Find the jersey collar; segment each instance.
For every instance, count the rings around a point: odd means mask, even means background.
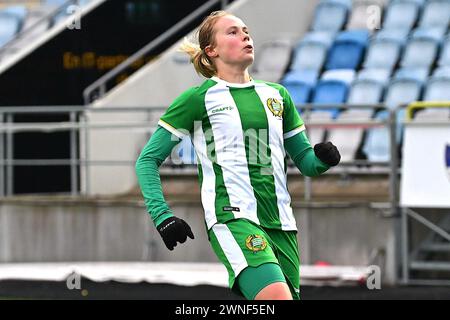
[[[244,88],[254,86],[255,84],[253,78],[250,77],[250,81],[245,83],[231,83],[221,79],[216,76],[214,76],[210,79],[216,82],[224,85],[228,87],[240,88]]]

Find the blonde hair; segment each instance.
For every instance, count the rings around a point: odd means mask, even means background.
[[[221,10],[219,11],[215,11],[209,14],[202,22],[199,27],[197,32],[198,36],[198,45],[184,38],[184,42],[180,47],[180,51],[187,53],[190,57],[190,60],[193,64],[196,71],[204,76],[204,77],[209,78],[217,74],[217,70],[214,64],[205,52],[205,48],[210,45],[215,45],[215,34],[214,27],[219,18],[232,14]]]

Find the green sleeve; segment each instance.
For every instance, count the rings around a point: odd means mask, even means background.
[[[159,172],[159,167],[170,154],[172,150],[181,140],[173,135],[169,131],[159,126],[149,140],[138,158],[135,165],[135,169],[139,184],[147,210],[151,217],[156,227],[163,221],[174,215],[164,199]]]
[[[176,98],[159,120],[158,124],[173,134],[180,138],[182,138],[192,132],[194,128],[194,123],[201,120],[201,104],[197,93],[198,87],[192,87],[184,92]]]
[[[330,167],[317,158],[311,145],[306,135],[304,130],[289,138],[284,140],[284,145],[287,152],[295,164],[302,174],[306,176],[313,177],[318,176],[328,170]]]
[[[291,97],[286,88],[281,85],[280,93],[283,98],[284,105],[283,116],[283,131],[285,139],[295,134],[299,129],[303,127],[304,123],[299,114]]]

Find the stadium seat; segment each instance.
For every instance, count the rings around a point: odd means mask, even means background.
[[[11,5],[1,10],[2,13],[11,15],[17,18],[21,23],[25,18],[26,16],[28,11],[26,6],[22,5]]]
[[[385,103],[388,108],[393,109],[405,104],[415,101],[419,100],[421,97],[421,91],[424,83],[427,77],[422,69],[399,69],[395,74],[393,78],[388,85],[388,89],[386,94]]]
[[[419,24],[420,27],[433,28],[439,28],[445,31],[448,27],[450,22],[450,0],[428,0],[425,5],[423,11]]]
[[[290,58],[292,48],[290,40],[284,39],[278,39],[263,43],[259,51],[257,59],[252,70],[252,76],[256,79],[260,79],[272,82],[278,82],[285,71],[288,65]]]
[[[355,105],[356,104],[364,104],[362,105],[371,104],[376,104],[380,102],[382,98],[383,94],[384,87],[383,83],[375,80],[363,79],[357,79],[352,83],[348,97],[347,102],[349,104]]]
[[[304,37],[298,44],[294,50],[293,56],[292,63],[290,67],[291,70],[298,70],[309,69],[320,70],[322,67],[326,58],[328,50],[333,40],[333,34],[325,32],[308,32]]]
[[[348,85],[352,84],[351,83],[355,78],[356,74],[354,70],[350,69],[337,69],[335,70],[329,70],[324,72],[321,77],[321,80],[336,80],[341,81],[347,84]]]
[[[443,35],[443,31],[440,29],[429,29],[417,28],[412,34],[409,41],[406,46],[403,56],[400,63],[401,67],[414,68],[429,68],[432,66],[436,59],[438,51]]]
[[[354,70],[331,70],[325,72],[320,80],[316,85],[312,100],[312,103],[321,104],[341,104],[346,101],[350,84],[353,81],[355,74]],[[335,108],[331,108],[327,111],[331,112],[333,119],[340,113],[339,109]]]
[[[407,33],[405,30],[396,29],[398,30],[382,30],[376,33],[369,45],[366,57],[363,66],[366,68],[383,68],[392,71],[395,67],[399,59],[403,47],[406,41]]]
[[[338,35],[330,49],[325,68],[326,70],[335,69],[357,69],[363,59],[369,36],[369,32],[366,30],[353,30],[351,31],[346,31],[342,32]]]
[[[281,81],[281,84],[286,87],[292,98],[295,104],[303,104],[309,102],[311,93],[313,88],[317,81],[318,75],[318,71],[309,69],[307,70],[294,70],[287,73]]]
[[[380,68],[381,69],[375,68],[366,68],[368,69],[363,69],[358,72],[357,76],[357,80],[369,80],[376,81],[380,82],[384,84],[390,79],[390,71],[386,69]]]
[[[423,101],[450,101],[450,67],[443,67],[435,70],[434,74],[432,75],[427,83],[425,91]]]
[[[324,31],[331,32],[335,33],[341,30],[346,23],[348,18],[348,15],[351,9],[352,4],[351,0],[322,0],[316,7],[313,20],[312,27],[312,31]]]
[[[422,88],[426,77],[421,70],[413,69],[404,69],[396,72],[393,78],[388,85],[385,101],[385,105],[390,109],[394,109],[412,102],[420,100]],[[370,161],[388,161],[390,158],[390,149],[389,130],[386,128],[372,128],[367,131],[367,136],[362,149]],[[405,109],[399,109],[396,114],[397,132],[396,139],[397,143],[401,144],[403,133],[403,126],[402,122],[405,116]],[[375,119],[388,119],[389,113],[386,109],[377,113]]]
[[[362,149],[366,156],[369,161],[373,161],[386,162],[390,160],[390,144],[389,129],[382,127],[384,128],[373,128],[368,130],[366,138]],[[385,110],[379,112],[375,115],[375,119],[378,120],[385,121],[389,119],[389,112]]]
[[[442,45],[442,48],[440,56],[438,61],[438,65],[441,66],[450,66],[450,35],[448,36],[447,36]]]
[[[429,70],[426,68],[399,68],[395,73],[392,79],[400,80],[404,79],[405,80],[416,80],[422,82],[422,83],[426,81],[429,74]]]
[[[0,47],[4,46],[8,42],[13,38],[16,34],[20,30],[22,21],[20,17],[9,10],[11,8],[6,8],[8,9],[0,10]]]
[[[341,161],[346,162],[352,161],[355,159],[356,153],[362,140],[364,132],[364,128],[354,128],[348,127],[346,128],[334,128],[328,130],[328,136],[327,140],[332,141],[338,148],[341,155]],[[372,110],[363,110],[352,109],[341,112],[338,117],[338,120],[351,120],[358,121],[362,122],[370,120],[372,114]]]
[[[388,5],[383,23],[383,29],[389,30],[400,29],[408,31],[412,29],[416,22],[420,13],[423,1],[403,0],[393,0]]]

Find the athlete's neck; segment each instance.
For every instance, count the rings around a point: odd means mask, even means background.
[[[238,83],[240,84],[249,82],[251,79],[247,68],[243,69],[229,67],[227,68],[222,68],[218,71],[216,76],[221,79],[227,82],[232,83]]]

